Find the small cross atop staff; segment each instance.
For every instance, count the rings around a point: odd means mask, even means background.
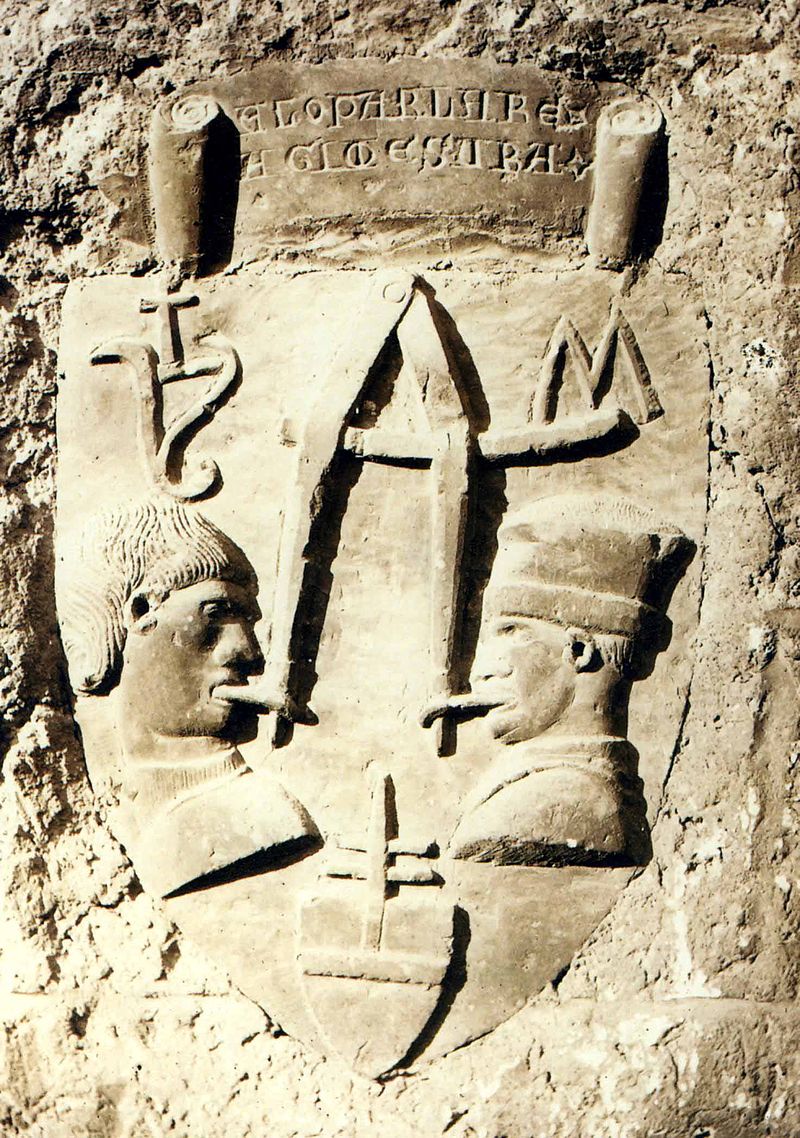
[[[205,496],[220,480],[220,472],[215,461],[203,458],[189,465],[181,462],[182,453],[189,441],[229,395],[239,375],[238,357],[233,347],[220,337],[201,337],[214,352],[187,359],[178,316],[179,311],[200,303],[195,293],[165,293],[140,300],[140,313],[156,313],[158,324],[158,350],[147,340],[136,337],[119,337],[101,344],[91,354],[92,364],[127,363],[133,368],[137,398],[139,447],[145,470],[155,486],[176,498],[190,500]],[[162,389],[168,383],[201,378],[210,380],[199,397],[168,423],[164,421]]]
[[[178,310],[198,304],[200,298],[194,293],[178,294],[166,292],[153,298],[141,298],[139,310],[143,313],[156,313],[159,325],[159,353],[158,378],[162,383],[174,378],[182,378],[177,367],[184,363],[184,351],[178,319]]]

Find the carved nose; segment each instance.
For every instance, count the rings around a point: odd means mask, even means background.
[[[513,670],[510,660],[487,660],[478,661],[475,671],[475,682],[479,684],[488,684],[509,679],[512,674]]]
[[[258,642],[253,631],[240,626],[230,625],[218,643],[217,648],[220,663],[230,666],[236,666],[246,675],[258,672],[263,668],[264,659]]]
[[[264,659],[262,651],[253,631],[251,630],[247,635],[247,649],[241,662],[246,667],[248,674],[252,674],[262,671],[264,666]]]

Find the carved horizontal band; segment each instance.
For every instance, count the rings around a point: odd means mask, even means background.
[[[172,764],[140,763],[136,766],[132,779],[141,806],[152,810],[172,804],[196,792],[206,793],[212,785],[239,775],[248,767],[234,749],[223,755]]]
[[[500,463],[512,459],[547,455],[555,451],[568,451],[605,438],[631,422],[626,413],[616,407],[563,418],[557,423],[537,424],[503,432],[486,432],[476,438],[475,449],[486,461]],[[348,427],[344,434],[343,447],[359,457],[369,460],[395,462],[401,464],[427,464],[433,460],[433,444],[428,436],[388,430],[380,427],[368,428]]]
[[[388,983],[409,983],[430,986],[440,984],[450,958],[413,953],[403,953],[384,951],[381,954],[355,949],[338,953],[323,949],[319,950],[307,949],[300,954],[300,965],[307,975],[366,979]]]
[[[515,613],[554,622],[567,627],[572,626],[604,633],[632,636],[639,632],[644,622],[649,619],[657,619],[659,614],[650,606],[636,600],[572,587],[530,582],[522,585],[500,587],[495,593],[496,601],[505,613]]]

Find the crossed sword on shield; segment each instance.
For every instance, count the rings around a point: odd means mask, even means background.
[[[316,717],[296,694],[293,676],[300,657],[304,585],[313,529],[335,477],[335,462],[343,451],[366,461],[430,468],[433,484],[430,521],[433,579],[430,602],[430,696],[420,715],[421,726],[433,729],[438,755],[454,753],[458,717],[486,707],[486,701],[462,690],[455,667],[462,607],[462,580],[471,490],[478,465],[508,466],[563,461],[591,443],[621,447],[634,429],[663,413],[634,333],[615,299],[605,329],[593,356],[574,324],[564,315],[558,320],[547,347],[525,425],[512,430],[476,432],[457,377],[456,367],[438,327],[431,289],[411,273],[377,274],[361,312],[310,407],[297,449],[294,491],[286,507],[281,535],[269,656],[264,674],[216,693],[255,705],[274,714],[272,739],[275,746],[287,739],[292,723],[316,723]],[[161,356],[141,340],[114,341],[93,352],[93,362],[128,361],[138,377],[142,455],[157,487],[186,500],[209,494],[219,480],[217,464],[204,462],[188,473],[176,473],[175,465],[192,433],[222,404],[237,377],[238,359],[231,346],[216,338],[217,355],[187,363],[183,358],[175,311],[186,298],[168,297],[142,303],[142,311],[158,311],[162,324]],[[413,372],[428,431],[409,433],[353,425],[387,342],[395,334],[406,366]],[[212,378],[198,401],[167,428],[159,417],[159,385],[200,375]],[[576,414],[558,416],[558,397],[566,351],[570,351],[582,407]],[[606,382],[619,350],[626,363],[625,399],[603,406],[612,384]]]

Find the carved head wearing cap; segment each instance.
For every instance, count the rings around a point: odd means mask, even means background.
[[[670,626],[666,611],[674,586],[695,547],[678,529],[661,524],[653,512],[623,499],[573,494],[544,498],[507,517],[499,533],[499,548],[485,602],[485,632],[475,665],[475,688],[486,686],[504,699],[488,716],[493,734],[509,742],[533,737],[559,720],[573,702],[578,676],[604,674],[629,683],[645,675],[654,656],[668,642]]]

